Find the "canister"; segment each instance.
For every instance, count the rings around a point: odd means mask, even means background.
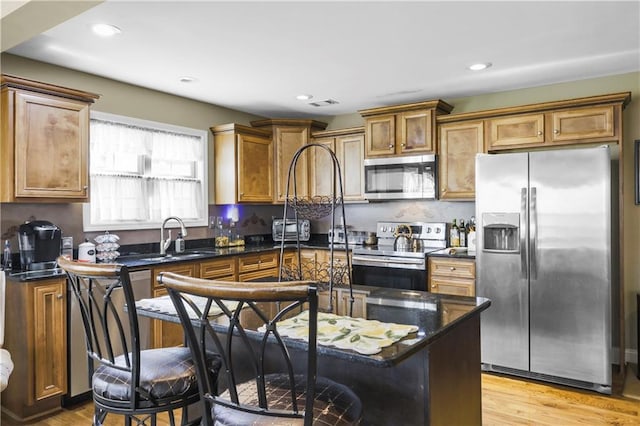
[[[78,262],[96,263],[96,249],[94,244],[86,239],[85,238],[85,242],[81,243],[78,247]]]

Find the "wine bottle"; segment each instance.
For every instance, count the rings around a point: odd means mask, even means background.
[[[459,229],[456,222],[456,218],[455,220],[454,218],[450,229],[450,246],[453,247],[459,247],[460,245],[460,236]]]
[[[459,231],[459,235],[460,247],[466,247],[467,245],[467,241],[466,236],[467,238],[467,232],[465,226],[464,220],[460,219]]]

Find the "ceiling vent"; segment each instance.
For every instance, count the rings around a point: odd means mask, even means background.
[[[326,99],[326,100],[311,102],[308,104],[315,107],[322,107],[336,104],[340,103],[338,101],[331,99]]]

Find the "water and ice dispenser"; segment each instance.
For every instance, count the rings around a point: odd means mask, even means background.
[[[520,249],[520,213],[484,213],[482,216],[482,221],[483,243],[482,250],[486,252],[513,253],[519,253]]]

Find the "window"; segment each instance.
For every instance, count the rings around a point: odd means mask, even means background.
[[[171,216],[179,216],[187,226],[207,226],[207,132],[97,112],[92,112],[90,126],[90,202],[84,205],[84,231],[153,228],[159,227],[164,218]]]

